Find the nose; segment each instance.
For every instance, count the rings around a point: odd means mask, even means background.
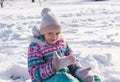
[[[57,35],[56,34],[52,34],[52,38],[55,39],[56,39]]]

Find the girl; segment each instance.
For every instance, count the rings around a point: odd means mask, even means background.
[[[73,54],[73,52],[67,43],[63,40],[61,36],[61,32],[62,28],[60,23],[57,19],[55,15],[52,13],[50,8],[44,8],[41,13],[42,17],[42,21],[41,26],[40,28],[33,28],[33,38],[31,39],[31,43],[28,49],[28,70],[32,80],[32,82],[94,82],[94,80],[96,80],[96,77],[92,76],[94,75],[90,73],[92,67],[82,68],[79,63],[76,59]],[[98,82],[100,82],[101,81],[96,81]]]

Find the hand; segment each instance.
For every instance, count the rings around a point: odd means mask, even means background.
[[[92,68],[90,67],[86,67],[88,68],[82,68],[78,69],[75,73],[75,76],[79,78],[80,79],[81,79],[86,82],[94,82],[94,77],[92,72],[91,71]]]
[[[58,52],[54,52],[54,57],[55,57],[52,62],[53,66],[56,70],[57,71],[61,68],[66,67],[70,65],[75,63],[75,61],[76,61],[74,56],[70,55],[70,56],[61,57],[56,53]]]

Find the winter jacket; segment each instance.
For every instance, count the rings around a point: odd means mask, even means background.
[[[58,40],[54,45],[49,45],[41,35],[37,32],[35,34],[35,30],[37,29],[34,29],[33,35],[34,35],[28,48],[28,70],[32,80],[32,82],[41,82],[45,79],[49,79],[47,78],[54,76],[52,75],[56,74],[56,71],[52,65],[52,60],[54,57],[53,55],[54,51],[57,51],[58,55],[62,57],[63,56],[67,56],[72,54],[73,52],[67,43],[62,39]],[[68,67],[72,74],[74,74],[77,69],[81,67],[76,63],[76,64],[68,66]]]

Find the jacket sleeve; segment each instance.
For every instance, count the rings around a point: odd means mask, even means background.
[[[31,44],[28,49],[28,71],[32,80],[32,82],[41,81],[44,79],[48,79],[46,78],[50,77],[55,74],[56,71],[55,70],[53,67],[51,61],[50,63],[46,63],[43,56],[39,51],[40,50],[40,46],[37,44]]]
[[[78,60],[76,58],[76,63],[68,66],[69,69],[74,76],[75,71],[80,68],[81,68],[81,66]],[[66,45],[65,56],[72,55],[73,55],[73,51],[66,42]]]

